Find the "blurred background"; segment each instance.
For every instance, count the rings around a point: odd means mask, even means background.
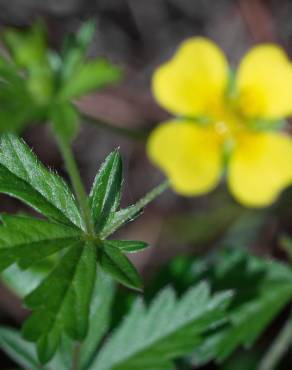
[[[232,65],[236,64],[245,52],[254,44],[264,42],[277,42],[292,56],[292,2],[288,0],[146,0],[0,0],[0,30],[10,25],[23,31],[41,17],[47,27],[49,42],[52,48],[58,50],[65,35],[78,29],[85,20],[92,19],[96,22],[96,32],[89,51],[89,57],[104,56],[124,69],[124,78],[119,86],[89,95],[76,103],[86,113],[119,127],[146,132],[167,117],[167,113],[157,106],[151,94],[151,75],[156,66],[169,58],[182,40],[192,35],[204,35],[216,41],[227,54]],[[255,254],[270,256],[285,260],[286,256],[281,245],[282,235],[291,233],[292,191],[288,189],[271,209],[257,210],[246,209],[235,203],[222,184],[208,196],[190,199],[179,197],[169,191],[148,207],[143,216],[120,232],[122,238],[147,241],[155,247],[135,256],[134,262],[147,280],[151,280],[161,266],[180,255],[211,255],[217,248],[230,245],[248,246]],[[113,148],[120,147],[124,161],[125,181],[123,205],[134,202],[162,180],[162,175],[149,162],[145,154],[145,143],[140,136],[128,137],[125,132],[113,132],[90,124],[83,125],[80,134],[73,145],[83,178],[88,189],[102,160]],[[49,129],[44,124],[26,129],[24,136],[43,162],[66,177],[61,158]],[[2,322],[14,325],[21,323],[27,314],[19,301],[2,285],[0,291],[0,313]],[[251,352],[230,365],[224,365],[223,370],[251,370],[256,353]],[[1,195],[1,212],[14,212],[23,206],[15,200]],[[4,369],[13,363],[2,353],[0,361],[0,368]],[[291,369],[291,356],[283,364],[283,369]],[[271,337],[274,329],[270,328],[266,336]],[[281,316],[279,323],[275,323],[276,330],[281,322]]]

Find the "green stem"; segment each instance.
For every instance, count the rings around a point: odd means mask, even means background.
[[[128,138],[139,141],[146,141],[148,136],[148,132],[140,130],[121,127],[115,125],[103,120],[93,117],[82,112],[81,114],[84,120],[85,120],[91,124],[103,129],[104,129]]]
[[[72,370],[78,370],[79,366],[79,362],[81,346],[81,343],[77,343],[75,346],[73,353],[72,362]]]
[[[67,140],[62,137],[62,135],[57,135],[58,142],[59,146],[64,162],[72,183],[76,196],[78,200],[81,212],[83,216],[85,223],[87,233],[94,234],[94,229],[92,221],[90,209],[88,203],[88,198],[82,182],[78,168],[75,160],[70,146]]]
[[[292,335],[292,319],[289,318],[275,340],[272,344],[268,351],[263,358],[259,366],[258,370],[274,370],[280,361],[288,350],[291,345]]]
[[[104,228],[101,234],[102,238],[106,238],[127,222],[132,219],[144,209],[144,207],[165,191],[165,190],[169,188],[169,182],[170,181],[166,180],[148,193],[135,204],[124,209],[122,209],[118,212],[119,216],[111,222],[108,226]]]

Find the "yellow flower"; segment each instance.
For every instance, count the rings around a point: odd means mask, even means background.
[[[154,95],[159,104],[177,117],[162,124],[155,129],[150,136],[147,147],[149,157],[167,175],[174,190],[181,194],[190,196],[202,194],[214,189],[220,180],[227,152],[228,152],[227,171],[227,182],[231,192],[241,203],[250,206],[264,206],[272,203],[283,189],[292,183],[292,139],[285,134],[278,132],[276,123],[292,114],[292,65],[283,51],[275,45],[268,44],[256,46],[242,59],[236,74],[232,79],[226,58],[220,49],[212,42],[200,37],[185,41],[171,60],[157,69],[153,77],[153,89]],[[267,123],[261,130],[256,123]]]

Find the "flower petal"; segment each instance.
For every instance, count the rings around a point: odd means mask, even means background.
[[[229,173],[228,180],[231,191],[238,200],[245,205],[258,207],[268,205],[272,203],[283,189],[292,183],[292,139],[285,134],[275,133],[252,133],[244,136],[239,142],[231,158],[229,165]]]
[[[175,114],[191,117],[205,115],[213,104],[218,104],[217,101],[222,99],[228,82],[228,65],[224,55],[215,43],[201,37],[191,38],[182,43],[175,55],[171,60],[157,69],[153,77],[153,89],[154,95],[158,102],[167,110]]]
[[[241,111],[248,117],[252,117],[272,119],[279,119],[292,114],[292,64],[283,50],[275,45],[269,44],[254,47],[243,59],[239,67],[236,81],[239,92],[239,103]]]
[[[173,188],[178,193],[190,196],[205,193],[213,189],[217,184],[219,180],[221,172],[221,149],[218,135],[208,129],[202,128],[191,122],[185,121],[177,121],[173,120],[165,123],[157,127],[150,136],[147,147],[148,154],[150,158],[157,166],[161,168],[168,177]]]

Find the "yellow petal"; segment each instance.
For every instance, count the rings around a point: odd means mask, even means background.
[[[221,150],[218,136],[212,131],[198,126],[194,123],[185,121],[176,121],[172,120],[165,123],[157,127],[150,136],[147,146],[148,155],[153,162],[164,171],[165,174],[169,177],[171,185],[176,192],[185,195],[195,195],[205,193],[213,189],[217,184],[219,180],[221,171]]]
[[[159,104],[172,113],[179,115],[193,117],[206,114],[214,104],[218,105],[217,101],[222,99],[228,82],[228,65],[224,55],[218,47],[212,42],[207,39],[200,37],[196,38],[191,38],[182,43],[175,55],[171,60],[157,69],[153,77],[153,93]]]
[[[245,115],[249,117],[258,117],[270,119],[276,119],[286,117],[292,113],[292,64],[283,50],[275,45],[269,44],[254,47],[243,59],[239,67],[237,78],[237,85],[239,92],[239,104],[240,108]]]
[[[242,137],[231,157],[228,178],[230,190],[238,200],[245,205],[257,207],[269,205],[276,199],[282,190],[292,183],[292,139],[286,135],[278,133],[252,133]]]

